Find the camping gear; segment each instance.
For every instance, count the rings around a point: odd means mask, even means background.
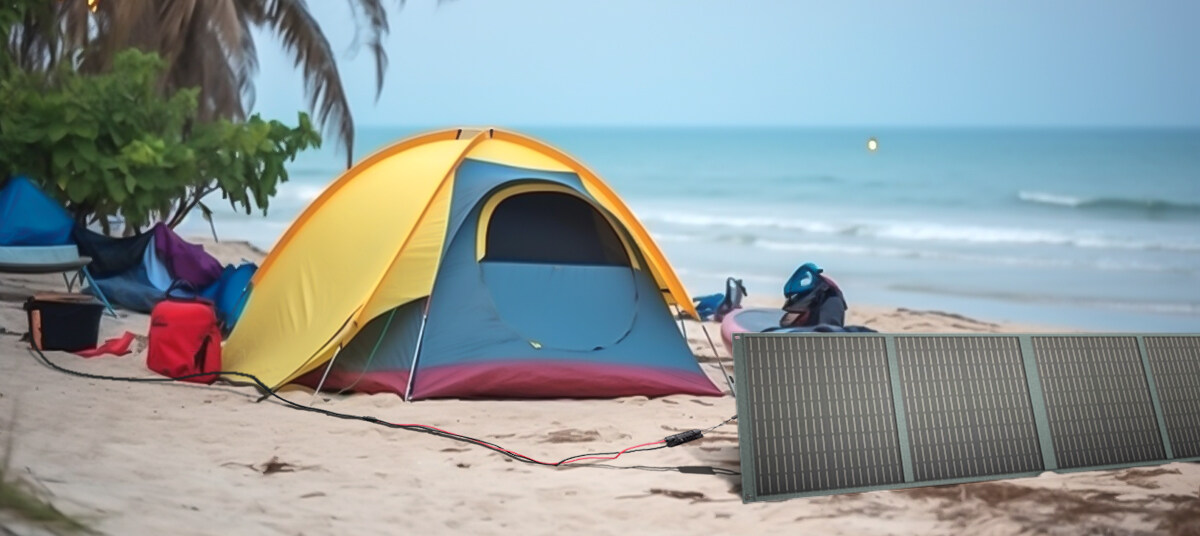
[[[73,292],[77,279],[80,285],[85,281],[94,286],[95,283],[87,267],[90,261],[89,257],[79,255],[75,245],[59,245],[57,246],[0,246],[0,273],[38,274],[61,273],[68,292]],[[98,291],[93,293],[115,318],[116,314],[104,293]],[[74,273],[74,276],[68,277],[67,273]]]
[[[772,332],[777,333],[872,333],[877,331],[868,327],[856,325],[847,326],[830,324],[817,324],[806,326],[780,326],[780,309],[751,308],[737,310],[726,316],[721,323],[721,337],[726,349],[732,352],[733,346],[733,335],[740,333]],[[840,303],[832,300],[828,303],[838,303],[840,308]]]
[[[153,236],[150,232],[127,237],[111,237],[79,226],[72,230],[72,238],[83,254],[92,258],[90,272],[98,279],[104,279],[126,273],[143,263],[147,248]]]
[[[196,288],[203,288],[215,282],[221,275],[222,265],[199,245],[185,241],[166,225],[160,222],[153,227],[153,246],[159,258],[166,267],[173,279],[186,281]]]
[[[782,317],[779,309],[753,308],[735,311],[725,316],[721,323],[721,338],[726,348],[732,352],[734,334],[764,332],[791,333],[837,333],[850,332],[859,333],[876,331],[864,326],[844,326],[844,319],[847,308],[843,294],[835,281],[824,274],[824,270],[814,263],[806,262],[796,269],[783,286],[785,300]]]
[[[238,266],[227,265],[223,270],[218,280],[200,292],[201,296],[213,302],[223,335],[228,335],[236,323],[245,304],[246,293],[251,279],[258,267],[255,263],[245,262]]]
[[[726,289],[722,300],[718,305],[713,315],[714,320],[721,322],[726,315],[735,310],[741,308],[741,299],[748,294],[741,279],[730,277],[726,281]]]
[[[707,320],[710,316],[719,323],[726,314],[741,307],[741,301],[744,296],[748,295],[742,281],[732,277],[726,279],[725,292],[697,297],[693,297],[692,300],[700,320]]]
[[[221,371],[221,336],[216,316],[211,303],[195,296],[183,297],[177,287],[173,287],[151,312],[147,361],[148,368],[162,375],[174,378],[206,372]],[[209,384],[216,380],[217,375],[190,377],[183,381]]]
[[[713,315],[717,308],[724,300],[725,295],[721,293],[706,295],[692,298],[693,303],[696,310],[699,315],[700,320],[706,320]],[[686,314],[681,314],[681,317],[686,317]]]
[[[71,230],[75,222],[62,207],[24,176],[18,176],[5,181],[0,189],[0,273],[22,273],[27,274],[62,273],[69,293],[74,288],[74,280],[68,278],[67,273],[75,273],[80,281],[86,280],[90,282],[92,278],[87,266],[91,259],[81,255],[71,239]],[[98,297],[114,316],[111,306],[103,293],[96,293]]]
[[[216,284],[222,273],[221,264],[198,245],[190,244],[180,238],[166,225],[159,223],[153,228],[135,236],[119,238],[110,237],[82,227],[75,228],[72,234],[81,251],[93,259],[88,268],[96,280],[92,287],[107,295],[112,302],[132,311],[147,313],[162,299],[166,291],[176,281],[186,281],[194,288],[204,288]]]
[[[74,221],[61,205],[43,192],[25,176],[16,176],[6,181],[0,189],[0,246],[43,246],[66,245],[71,243],[70,236]]]
[[[779,321],[779,327],[804,327],[821,325],[832,326],[843,326],[846,307],[844,296],[835,282],[823,273],[823,269],[813,263],[809,262],[801,265],[784,285],[784,294],[786,299],[783,309],[785,313]]]
[[[75,294],[41,293],[28,298],[24,304],[27,315],[30,344],[41,351],[59,350],[72,352],[92,348],[97,345],[100,319],[105,307],[102,303],[89,296]]]
[[[354,166],[328,187],[292,224],[253,276],[245,307],[224,349],[226,369],[255,375],[273,389],[294,380],[320,388],[402,393],[411,399],[447,397],[604,397],[677,394],[721,395],[701,369],[673,321],[670,305],[697,318],[693,304],[650,236],[616,194],[592,172],[562,152],[533,139],[506,131],[449,130],[422,135],[388,147]]]

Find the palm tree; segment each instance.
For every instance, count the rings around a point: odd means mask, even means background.
[[[27,70],[48,69],[63,61],[71,61],[82,71],[99,72],[107,69],[116,53],[131,46],[158,53],[167,63],[162,86],[168,91],[190,87],[200,87],[200,119],[242,119],[253,105],[253,79],[258,67],[256,49],[251,28],[267,29],[279,38],[297,66],[302,69],[309,106],[321,128],[333,133],[346,151],[348,167],[353,160],[354,124],[332,47],[303,0],[41,0],[25,13],[25,20],[8,38],[7,49],[18,66]],[[381,90],[388,57],[381,43],[389,28],[383,0],[349,0],[364,43],[375,59],[377,93]]]

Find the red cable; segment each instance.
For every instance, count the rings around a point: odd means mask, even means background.
[[[633,449],[659,444],[665,443],[665,439],[653,442],[634,446],[625,449],[610,457],[593,456],[573,459],[563,463],[566,464],[573,463],[585,460],[612,460],[617,458],[626,452]]]
[[[559,466],[584,460],[609,460],[616,459],[627,451],[642,447],[665,443],[665,439],[630,447],[620,451],[616,455],[609,457],[605,457],[593,456],[569,460],[565,462],[544,462],[519,453],[488,444],[476,439],[463,436],[432,426],[420,424],[405,424],[387,423],[395,426],[402,427],[421,428],[430,429],[471,442],[489,449],[520,457],[525,458],[539,464],[558,467]]]

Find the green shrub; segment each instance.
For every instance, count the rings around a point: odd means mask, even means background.
[[[279,184],[288,180],[285,164],[301,151],[321,142],[306,113],[299,113],[299,125],[293,128],[276,121],[265,121],[256,115],[237,123],[222,119],[205,123],[197,120],[197,89],[187,89],[166,96],[159,86],[164,63],[155,55],[128,49],[116,56],[111,71],[94,75],[81,74],[67,61],[46,72],[9,69],[0,80],[0,172],[28,175],[61,200],[78,221],[107,223],[109,216],[123,217],[127,228],[136,230],[160,220],[174,226],[208,194],[217,191],[239,211],[266,210]]]

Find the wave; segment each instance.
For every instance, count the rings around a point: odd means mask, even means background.
[[[667,213],[658,213],[641,217],[642,222],[657,222],[688,227],[707,227],[736,228],[740,229],[751,228],[794,230],[815,233],[834,233],[840,231],[839,227],[827,223],[797,219],[774,218],[764,217],[710,216],[699,214]]]
[[[1088,249],[1163,251],[1190,253],[1200,253],[1200,241],[1143,240],[1106,236],[1084,232],[1067,232],[1025,228],[970,226],[923,222],[883,222],[836,224],[797,218],[707,216],[702,214],[657,213],[643,216],[641,220],[649,224],[660,223],[693,230],[683,232],[691,235],[696,230],[702,230],[707,240],[743,243],[749,242],[746,237],[757,237],[754,231],[788,231],[811,235],[829,235],[908,242],[937,242],[994,245],[1060,246]]]
[[[1186,274],[1196,273],[1192,268],[1126,260],[1101,259],[1095,260],[1072,260],[1048,256],[1013,256],[960,253],[954,252],[868,246],[848,244],[799,242],[790,243],[767,240],[757,240],[755,245],[764,249],[782,252],[794,252],[836,254],[950,262],[959,262],[1029,268],[1040,268],[1085,269],[1109,272],[1140,272]]]
[[[921,260],[1030,268],[1063,269],[1084,269],[1108,272],[1142,272],[1191,275],[1197,272],[1194,268],[1181,266],[1142,262],[1129,259],[1069,259],[1053,256],[1025,256],[974,254],[949,251],[927,250],[842,243],[818,242],[803,240],[788,242],[761,238],[746,234],[713,236],[705,236],[697,234],[674,234],[652,233],[653,238],[660,242],[689,243],[708,242],[729,243],[782,253],[829,254]]]
[[[1149,214],[1155,216],[1189,216],[1200,217],[1200,203],[1195,203],[1149,198],[1115,197],[1100,197],[1090,198],[1035,191],[1018,191],[1018,199],[1026,203],[1100,212]]]
[[[1200,303],[1190,302],[1169,302],[1095,298],[1071,296],[1057,296],[1048,294],[954,289],[924,285],[893,284],[888,286],[889,290],[972,298],[981,298],[1018,303],[1056,305],[1064,305],[1094,309],[1102,309],[1135,313],[1144,313],[1187,316],[1200,316]]]

